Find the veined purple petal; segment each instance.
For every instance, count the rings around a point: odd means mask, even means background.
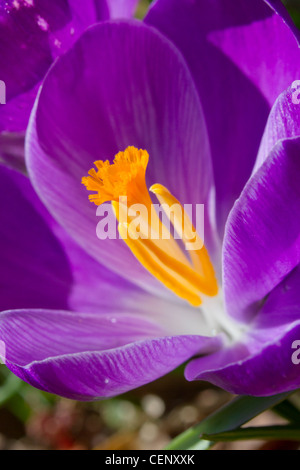
[[[300,307],[300,271],[298,267],[280,283],[268,297],[264,305],[249,330],[239,342],[230,348],[215,353],[209,356],[194,360],[186,367],[186,377],[190,380],[206,380],[235,394],[262,396],[271,395],[294,390],[300,387],[299,360],[300,323],[299,319]]]
[[[31,186],[28,178],[16,172],[0,166],[0,217],[1,221],[0,230],[1,247],[0,258],[0,310],[19,308],[51,308],[83,310],[100,314],[118,311],[143,312],[147,313],[153,308],[159,311],[164,308],[159,302],[154,305],[155,299],[99,264],[82,250],[55,222],[42,205]]]
[[[257,158],[254,169],[255,172],[266,159],[277,142],[286,139],[288,139],[300,136],[300,80],[295,80],[288,89],[283,92],[277,99],[270,113]],[[300,69],[299,71],[299,78],[300,76]]]
[[[192,361],[186,368],[185,375],[188,380],[203,380],[208,381],[232,393],[242,395],[267,396],[297,389],[300,385],[299,365],[293,364],[292,359],[293,350],[291,345],[300,338],[300,320],[296,322],[288,324],[284,327],[263,329],[256,332],[254,338],[249,337],[245,338],[245,342],[234,346],[231,350],[218,353]]]
[[[58,60],[45,80],[29,129],[27,143],[27,162],[31,179],[42,200],[56,218],[90,255],[113,270],[133,281],[162,292],[166,291],[137,261],[122,240],[98,240],[96,236],[96,207],[89,202],[86,190],[81,183],[81,179],[93,165],[94,160],[112,160],[116,153],[131,145],[148,150],[150,157],[147,178],[148,185],[159,182],[166,185],[172,193],[180,199],[181,203],[208,203],[212,188],[212,176],[207,136],[202,111],[194,85],[184,61],[172,44],[153,29],[138,21],[107,23],[90,28],[67,54]]]
[[[71,12],[68,2],[64,0],[54,0],[50,2],[43,0],[22,0],[16,1],[10,0],[6,1],[2,0],[0,4],[0,61],[1,78],[6,84],[7,101],[8,101],[19,94],[28,91],[40,81],[47,71],[53,60],[49,40],[49,34],[54,33],[62,28],[71,21]]]
[[[290,28],[294,34],[300,46],[300,32],[298,28],[297,28],[292,20],[290,15],[286,8],[283,4],[281,0],[264,0],[267,4],[271,6],[281,17]]]
[[[154,26],[169,37],[184,55],[194,78],[204,110],[208,128],[213,159],[217,201],[217,220],[221,235],[229,211],[248,179],[253,167],[270,107],[281,92],[287,88],[297,77],[299,69],[300,52],[292,33],[279,16],[272,11],[262,0],[200,0],[196,1],[184,0],[157,0],[150,9],[145,21]]]
[[[249,181],[229,216],[225,231],[223,267],[224,271],[224,290],[228,313],[237,318],[249,321],[249,316],[253,315],[264,298],[300,261],[300,220],[298,216],[300,201],[300,161],[299,157],[300,147],[300,137],[281,141],[274,147],[268,158]]]
[[[300,312],[300,303],[299,299],[300,285],[300,265],[298,265],[289,275],[285,277],[283,281],[269,294],[260,312],[255,321],[255,325],[260,328],[267,328],[271,325],[275,327],[290,323],[291,324],[299,320]]]
[[[6,312],[0,314],[0,338],[5,343],[6,355],[6,365],[17,375],[35,387],[59,395],[78,400],[93,400],[97,398],[114,396],[152,381],[165,374],[195,354],[209,353],[221,346],[221,337],[205,338],[197,336],[161,337],[164,332],[152,323],[137,316],[98,316],[67,312],[37,310]],[[14,331],[13,338],[10,331]]]
[[[80,2],[73,0],[22,0],[1,0],[0,5],[0,61],[1,79],[6,83],[8,100],[21,93],[29,90],[35,85],[41,81],[55,57],[66,51],[87,27],[99,21],[115,17],[131,16],[138,0],[87,0]]]
[[[30,114],[37,93],[38,87],[55,58],[66,52],[86,28],[98,22],[114,18],[125,18],[133,15],[138,0],[87,0],[81,1],[72,0],[0,0],[0,79],[6,83],[6,95],[7,104],[0,107],[0,132],[6,131],[13,132],[25,132]]]

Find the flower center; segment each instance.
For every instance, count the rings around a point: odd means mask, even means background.
[[[94,163],[97,169],[91,169],[88,176],[83,178],[82,182],[86,187],[88,191],[96,191],[88,198],[97,205],[111,201],[118,223],[118,229],[121,237],[135,256],[148,271],[174,293],[194,306],[199,306],[205,296],[214,297],[218,292],[218,287],[213,267],[206,249],[184,208],[168,189],[159,184],[155,184],[148,190],[145,179],[149,156],[145,150],[139,150],[134,147],[128,147],[124,152],[120,152],[116,155],[112,164],[107,161],[98,161]],[[156,196],[163,211],[167,222],[161,220],[151,199],[149,191]],[[174,236],[171,232],[171,224],[175,232]]]

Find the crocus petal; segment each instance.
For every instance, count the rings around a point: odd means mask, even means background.
[[[152,304],[155,300],[135,286],[108,270],[86,254],[55,222],[38,199],[28,179],[19,173],[0,166],[0,217],[1,221],[0,230],[1,245],[0,260],[0,310],[16,308],[55,308],[79,310],[86,309],[86,311],[100,313],[122,309],[145,312],[152,308],[162,309],[162,305]]]
[[[298,216],[300,201],[300,163],[299,159],[300,145],[300,138],[279,141],[267,159],[249,181],[229,216],[225,231],[224,246],[224,283],[225,297],[229,314],[241,319],[247,320],[257,309],[259,304],[264,298],[300,261],[300,221]]]
[[[300,136],[300,80],[295,80],[288,89],[281,94],[276,101],[270,113],[257,158],[254,169],[255,172],[266,159],[275,145],[280,141]]]
[[[6,134],[0,134],[0,164],[16,170],[24,174],[28,173],[27,172],[25,164],[25,148],[24,150],[25,142],[25,134],[21,133],[8,133]]]
[[[284,5],[283,6],[282,0],[264,0],[267,4],[271,6],[281,17],[284,21],[290,28],[295,36],[297,40],[299,45],[300,45],[300,32],[298,28],[295,25],[291,18],[291,16]]]
[[[16,96],[8,101],[5,105],[0,106],[0,162],[7,166],[18,170],[24,173],[26,172],[25,165],[25,151],[24,147],[25,141],[25,133],[29,120],[30,114],[34,104],[39,87],[39,84],[29,91]]]
[[[265,396],[293,390],[300,387],[299,361],[300,331],[299,310],[300,300],[300,271],[299,266],[278,285],[270,295],[248,331],[238,344],[208,357],[197,359],[188,364],[185,374],[188,380],[193,380],[197,379],[206,380],[235,394]]]
[[[225,351],[192,361],[186,368],[185,375],[188,380],[203,380],[208,381],[232,393],[243,395],[266,396],[297,389],[300,385],[299,365],[293,364],[292,359],[292,343],[300,339],[300,321],[288,324],[283,328],[271,328],[258,330],[251,343],[251,338],[247,337],[244,344],[235,345],[231,350]]]
[[[134,12],[138,0],[87,0],[80,2],[73,0],[0,0],[0,60],[1,80],[5,81],[7,106],[0,106],[0,132],[5,131],[15,132],[26,129],[30,112],[36,95],[38,86],[56,57],[67,51],[87,27],[97,22],[113,18],[120,18],[131,17]],[[8,111],[8,103],[12,100],[15,101]]]
[[[80,4],[74,1],[58,0],[10,0],[1,0],[0,7],[1,26],[0,31],[0,59],[1,79],[6,83],[8,100],[17,95],[30,89],[43,78],[54,58],[66,51],[87,27],[101,20],[131,14],[137,1],[116,0],[112,1],[100,0],[88,0]]]
[[[0,35],[0,59],[1,79],[6,83],[7,97],[7,101],[21,93],[29,90],[40,81],[47,71],[52,62],[52,58],[51,47],[49,41],[49,35],[66,26],[71,20],[71,12],[67,1],[57,0],[49,2],[43,0],[35,1],[21,0],[16,2],[12,0],[6,1],[2,0],[0,4],[0,16],[1,20]]]
[[[221,338],[204,338],[196,336],[162,337],[163,332],[153,324],[137,316],[104,316],[100,317],[68,312],[38,310],[40,311],[23,311],[5,312],[0,315],[0,337],[5,345],[5,363],[14,373],[32,385],[40,389],[76,400],[89,400],[116,395],[150,382],[165,374],[195,354],[212,352],[221,346]]]
[[[300,308],[299,291],[300,293],[300,265],[298,265],[290,274],[286,276],[282,282],[269,294],[259,314],[255,320],[255,324],[261,328],[266,328],[270,326],[270,324],[275,327],[290,323],[291,324],[299,320]]]
[[[106,0],[107,6],[108,6],[109,16],[110,17],[106,19],[112,18],[110,19],[119,18],[129,18],[133,16],[134,14],[139,0]]]
[[[141,315],[168,329],[169,334],[209,334],[209,330],[204,326],[201,311],[188,306],[183,302],[170,303],[166,300],[152,295],[98,263],[79,247],[53,219],[37,197],[28,179],[19,173],[0,166],[0,216],[1,220],[0,233],[1,240],[0,265],[0,310],[24,308],[56,308],[90,312],[99,315],[110,313],[132,313]]]
[[[296,79],[299,68],[300,52],[292,33],[279,17],[261,0],[234,0],[201,0],[197,1],[183,0],[157,0],[150,9],[145,21],[156,27],[170,38],[184,55],[194,78],[204,110],[209,133],[213,159],[217,201],[217,219],[221,236],[228,213],[249,177],[252,170],[270,107],[280,93]]]
[[[80,182],[95,160],[113,158],[116,153],[130,145],[145,149],[150,153],[150,160],[147,172],[149,185],[158,182],[166,185],[172,193],[180,199],[181,203],[206,203],[210,196],[212,177],[206,131],[202,112],[195,87],[184,61],[172,44],[153,29],[138,21],[101,24],[91,28],[79,39],[71,51],[57,61],[45,81],[29,127],[27,143],[27,163],[31,179],[42,200],[57,219],[84,248],[101,263],[148,288],[165,289],[138,263],[122,240],[98,240],[95,233],[97,223],[96,207],[89,202],[86,190]]]
[[[38,85],[29,91],[16,96],[8,101],[6,104],[0,107],[0,128],[1,136],[6,133],[24,133],[28,124],[30,113],[34,104],[39,87]]]

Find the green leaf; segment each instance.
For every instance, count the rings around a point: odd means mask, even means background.
[[[281,425],[277,426],[255,427],[243,428],[235,430],[222,433],[212,434],[203,434],[201,439],[207,439],[208,441],[221,442],[235,441],[242,440],[258,439],[269,440],[287,440],[300,441],[300,427],[296,425]]]
[[[0,407],[4,404],[9,400],[15,395],[17,394],[22,386],[22,381],[14,375],[13,374],[9,374],[5,381],[3,385],[0,386]]]
[[[290,14],[296,26],[300,29],[300,9],[299,0],[282,0],[282,1],[286,7]]]
[[[275,406],[274,406],[273,410],[280,416],[286,419],[292,423],[300,425],[300,413],[297,407],[288,400],[285,400],[280,403]]]
[[[173,440],[166,448],[168,450],[204,450],[210,447],[209,441],[205,440],[201,440],[200,436],[204,434],[216,434],[234,430],[247,422],[267,409],[276,405],[288,397],[291,393],[283,393],[283,394],[267,397],[259,397],[242,396],[238,397],[227,404],[208,417],[200,423],[187,430]]]

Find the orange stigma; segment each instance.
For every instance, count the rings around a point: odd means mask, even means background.
[[[97,192],[89,195],[89,199],[97,205],[111,201],[118,223],[119,232],[121,237],[135,256],[148,271],[174,293],[194,306],[199,306],[202,302],[201,296],[215,296],[218,292],[218,286],[213,267],[207,251],[182,205],[165,187],[159,184],[154,185],[149,189],[157,198],[163,209],[168,220],[173,226],[177,234],[180,234],[181,244],[176,241],[166,224],[161,221],[153,205],[146,183],[146,171],[149,159],[148,153],[144,150],[139,150],[134,147],[128,147],[124,152],[120,152],[116,155],[112,164],[107,161],[95,161],[96,170],[91,168],[88,176],[81,179],[87,190]]]

